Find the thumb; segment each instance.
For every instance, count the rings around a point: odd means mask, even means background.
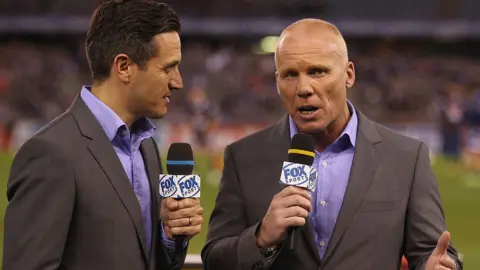
[[[434,252],[435,255],[443,255],[447,253],[447,249],[449,245],[450,239],[450,234],[448,231],[444,231],[446,232],[443,232],[438,241],[435,249]]]

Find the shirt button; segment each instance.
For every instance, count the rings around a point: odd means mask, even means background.
[[[325,246],[325,242],[323,241],[321,241],[320,244],[321,247],[324,247]]]
[[[327,167],[328,164],[327,161],[323,161],[322,164],[323,167]]]
[[[327,201],[323,200],[320,202],[321,206],[325,206],[326,204],[326,202]]]

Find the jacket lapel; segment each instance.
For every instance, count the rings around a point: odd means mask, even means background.
[[[273,144],[271,148],[272,157],[271,170],[273,175],[278,175],[278,177],[274,179],[279,183],[281,169],[284,161],[288,161],[288,151],[291,142],[290,135],[289,120],[288,116],[286,116],[277,123],[271,135],[270,140]],[[308,219],[305,225],[299,228],[295,236],[295,246],[298,246],[298,239],[304,238],[310,248],[310,250],[315,258],[320,264],[320,258],[318,254],[318,250],[316,245],[314,236],[312,228]],[[278,192],[280,192],[283,187],[278,183]],[[297,247],[295,250],[299,250]]]
[[[138,239],[139,239],[145,261],[147,261],[146,246],[146,237],[140,208],[138,200],[131,186],[130,181],[125,172],[111,143],[100,125],[81,98],[78,95],[70,109],[83,135],[91,140],[88,145],[89,150],[104,172],[130,216],[135,227]]]
[[[158,183],[159,175],[162,171],[161,164],[159,159],[159,155],[158,150],[155,144],[152,139],[147,139],[142,142],[140,148],[141,153],[143,158],[146,169],[147,175],[149,179],[151,195],[151,203],[152,225],[152,245],[150,255],[150,268],[153,269],[153,265],[155,250],[155,244],[157,240],[159,232],[158,230],[159,222],[159,204],[160,202],[158,194]]]
[[[337,219],[336,224],[328,245],[323,261],[324,264],[331,255],[347,229],[354,215],[358,209],[367,191],[376,171],[380,158],[377,145],[381,140],[380,136],[377,131],[375,125],[357,110],[359,122],[359,127],[357,133],[356,147],[351,171],[343,202]]]

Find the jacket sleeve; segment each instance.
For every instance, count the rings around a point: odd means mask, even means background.
[[[202,258],[204,265],[204,269],[210,270],[239,269],[266,269],[270,267],[271,262],[267,263],[256,244],[256,232],[260,224],[259,223],[249,226],[246,222],[246,212],[242,188],[239,182],[237,170],[233,152],[230,145],[225,148],[224,167],[219,190],[216,200],[215,206],[210,219],[207,241],[202,251]]]
[[[156,269],[159,270],[180,270],[183,268],[188,248],[188,243],[186,242],[183,249],[180,252],[174,249],[172,249],[166,246],[162,236],[162,230],[163,230],[161,221],[158,228],[160,236],[160,240],[158,243],[157,255],[156,262],[157,260]]]
[[[3,270],[46,270],[61,268],[61,260],[69,229],[73,211],[75,198],[75,185],[74,174],[66,158],[54,144],[39,138],[33,138],[24,144],[17,154],[11,168],[7,189],[7,196],[9,203],[6,210],[3,257]]]
[[[407,209],[407,213],[405,222],[406,229],[404,243],[404,253],[408,261],[410,269],[424,269],[426,262],[436,246],[437,242],[441,235],[446,229],[444,214],[438,189],[438,184],[430,164],[428,147],[422,142],[418,151],[414,177]],[[448,248],[448,254],[457,264],[457,270],[463,269],[463,266],[454,247],[450,244]]]

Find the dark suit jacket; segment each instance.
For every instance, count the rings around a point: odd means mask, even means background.
[[[150,181],[152,204],[153,237],[151,252],[147,257],[145,235],[139,203],[128,178],[111,144],[101,126],[80,97],[77,97],[69,110],[42,129],[20,148],[11,167],[7,193],[9,204],[6,210],[3,266],[4,270],[74,269],[83,270],[105,270],[112,269],[138,270],[143,269],[154,270],[181,269],[183,262],[172,262],[161,242],[161,229],[159,220],[158,193],[158,176],[162,170],[155,142],[151,139],[145,140],[140,147]]]
[[[294,251],[283,248],[274,261],[270,264],[263,259],[256,245],[255,233],[267,210],[274,195],[282,190],[279,181],[282,162],[288,160],[288,150],[291,143],[287,116],[275,125],[238,141],[226,147],[224,169],[216,204],[210,220],[207,242],[201,254],[207,270],[236,269],[270,269],[379,270],[399,270],[401,257],[405,253],[412,269],[422,269],[442,233],[446,228],[436,180],[429,163],[429,152],[425,144],[397,133],[371,121],[358,112],[359,122],[354,160],[341,210],[323,260],[319,257],[312,230],[308,222],[297,234]],[[450,246],[449,255],[461,266],[456,250]]]

